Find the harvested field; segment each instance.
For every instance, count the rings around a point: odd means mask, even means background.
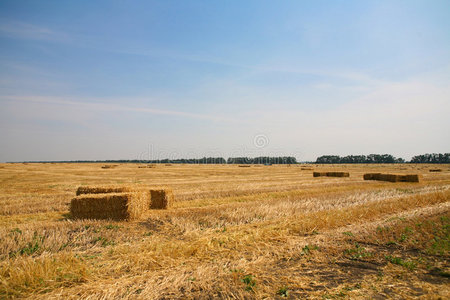
[[[239,168],[234,165],[173,165],[169,168],[139,168],[134,164],[122,164],[107,172],[95,164],[29,164],[1,164],[0,172],[0,298],[59,299],[198,299],[219,298],[258,299],[349,298],[353,299],[412,298],[450,298],[449,280],[450,170],[446,165],[313,165],[316,172],[349,172],[351,177],[311,177],[311,172],[301,172],[299,168],[274,165],[270,167]],[[111,220],[73,219],[69,215],[71,201],[76,193],[78,199],[86,199],[95,212],[110,211],[96,200],[106,197],[111,201],[119,199],[131,201],[129,189],[163,190],[159,199],[168,199],[169,209],[148,210],[127,222]],[[365,179],[371,174],[418,174],[421,182],[390,182]],[[428,169],[438,167],[444,171],[431,174]]]

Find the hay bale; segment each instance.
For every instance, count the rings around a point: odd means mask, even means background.
[[[442,169],[430,169],[429,172],[442,172]]]
[[[301,167],[301,170],[313,170],[313,168],[303,167]]]
[[[398,175],[392,174],[380,174],[379,177],[380,178],[376,180],[378,180],[391,182],[395,182],[399,181],[399,179]]]
[[[327,176],[327,172],[313,172],[313,177],[318,177]]]
[[[117,165],[104,165],[100,168],[104,169],[108,169],[117,167]]]
[[[101,219],[124,220],[132,220],[139,219],[148,209],[149,201],[148,192],[132,192],[130,193],[93,194],[85,194],[75,197],[70,204],[70,212],[73,218],[78,219]]]
[[[328,172],[327,171],[326,176],[331,177],[349,177],[349,173],[347,172]]]
[[[172,205],[173,201],[173,194],[172,190],[167,189],[164,189],[160,190],[150,190],[151,197],[150,206],[151,209],[166,209],[170,207]]]
[[[419,182],[420,178],[420,176],[416,174],[404,175],[391,174],[373,173],[368,173],[363,175],[364,180],[375,180],[393,182]]]
[[[420,182],[420,175],[416,174],[408,174],[410,175],[405,175],[405,182]]]
[[[250,167],[250,165],[240,165],[237,167]]]
[[[367,173],[363,175],[364,180],[378,180],[380,174],[381,176],[381,173]]]
[[[76,192],[77,197],[78,195],[87,194],[99,194],[116,193],[120,193],[131,192],[135,191],[135,189],[129,186],[79,186]]]

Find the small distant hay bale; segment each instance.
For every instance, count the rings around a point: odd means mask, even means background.
[[[379,180],[376,178],[379,178],[379,175],[382,173],[367,173],[363,175],[364,180]]]
[[[167,209],[172,206],[173,200],[174,199],[172,190],[166,189],[162,189],[160,190],[150,190],[151,197],[150,206],[151,209]]]
[[[301,167],[301,170],[313,170],[313,168],[305,167]]]
[[[129,186],[79,186],[76,192],[77,197],[78,195],[87,194],[98,194],[117,193],[121,193],[132,192],[134,191],[133,187]]]
[[[380,174],[378,180],[392,182],[397,182],[399,178],[398,179],[398,175],[392,174]]]
[[[156,166],[152,164],[153,165],[139,165],[138,168],[153,168]]]
[[[331,177],[349,177],[349,173],[347,172],[328,172],[327,171],[326,176]]]
[[[442,169],[430,169],[429,172],[442,172]]]
[[[327,176],[327,172],[313,172],[313,177],[318,177]]]
[[[109,169],[117,167],[117,165],[104,165],[100,168],[105,169]]]
[[[420,175],[416,174],[411,174],[407,175],[404,175],[401,177],[401,181],[406,182],[420,182]]]
[[[420,182],[420,176],[417,174],[402,175],[392,174],[372,173],[368,173],[363,175],[364,180],[376,180],[380,181],[397,182]]]
[[[83,194],[76,197],[70,202],[70,212],[73,218],[78,219],[101,219],[124,220],[132,220],[139,219],[148,209],[148,193],[144,192],[132,192],[130,193],[93,194]]]
[[[349,173],[347,172],[313,172],[313,177],[349,177]]]
[[[172,166],[172,164],[168,163],[166,163],[165,166]]]
[[[237,167],[250,167],[250,165],[240,165]]]

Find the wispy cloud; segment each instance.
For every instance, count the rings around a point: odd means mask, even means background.
[[[85,109],[91,111],[107,111],[130,112],[144,113],[158,115],[164,115],[206,120],[222,122],[236,122],[236,120],[215,115],[200,114],[188,112],[169,110],[145,107],[139,107],[127,106],[109,103],[90,102],[76,101],[69,99],[57,97],[27,96],[1,96],[0,100],[12,101],[16,101],[36,103],[70,106],[74,106],[78,109]]]
[[[25,39],[37,40],[54,41],[68,41],[69,37],[67,34],[45,27],[33,24],[15,21],[9,21],[0,23],[0,35],[12,38]]]
[[[384,81],[374,78],[367,73],[350,70],[318,69],[313,69],[289,67],[274,64],[268,65],[263,64],[257,65],[247,64],[211,56],[190,54],[186,53],[177,53],[167,49],[148,49],[144,50],[120,48],[121,47],[112,47],[104,50],[122,54],[151,57],[158,57],[177,60],[211,64],[237,68],[254,72],[254,74],[261,73],[283,73],[303,75],[309,75],[327,78],[342,79],[374,85],[382,84]]]
[[[0,35],[12,38],[58,42],[63,43],[70,43],[71,46],[94,49],[133,56],[141,56],[167,59],[224,66],[244,70],[243,78],[254,76],[263,73],[281,73],[316,76],[326,79],[340,79],[372,85],[384,83],[380,80],[372,77],[365,73],[350,70],[314,69],[297,68],[292,66],[287,66],[272,64],[248,64],[237,61],[210,55],[202,55],[190,53],[180,53],[171,49],[157,48],[148,49],[140,45],[136,45],[131,48],[123,47],[123,43],[118,43],[112,47],[113,41],[108,42],[109,46],[107,48],[101,41],[101,37],[91,37],[84,35],[70,35],[65,32],[59,31],[46,27],[34,24],[16,21],[8,21],[4,22],[0,22]]]

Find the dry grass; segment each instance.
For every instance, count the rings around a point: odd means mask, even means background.
[[[449,298],[449,246],[450,171],[430,173],[427,165],[341,165],[313,166],[316,172],[349,172],[350,178],[313,178],[298,165],[245,168],[223,165],[173,165],[147,169],[125,164],[104,172],[97,164],[3,164],[0,173],[0,298],[88,299],[180,299],[233,298],[247,299],[302,298],[432,298]],[[80,185],[85,192],[92,185],[106,187],[116,186],[160,190],[173,189],[173,204],[170,210],[148,210],[141,219],[130,222],[120,222],[108,220],[73,220],[68,217],[70,201]],[[418,173],[423,179],[418,183],[400,182],[364,181],[363,174],[368,173]],[[448,170],[448,166],[438,166],[443,170]]]

